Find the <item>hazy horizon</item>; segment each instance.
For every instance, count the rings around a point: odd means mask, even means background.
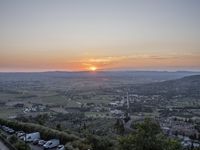
[[[172,73],[185,72],[189,72],[200,73],[200,70],[96,70],[95,73],[108,72],[165,72]],[[46,70],[30,71],[25,70],[19,71],[20,70],[14,71],[14,70],[12,71],[0,71],[0,73],[52,73],[56,72],[67,73],[77,73],[94,72],[89,70],[79,71],[75,71],[59,70]]]

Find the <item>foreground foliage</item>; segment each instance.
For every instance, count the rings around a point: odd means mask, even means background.
[[[176,140],[170,139],[166,137],[163,135],[159,126],[156,122],[149,119],[146,119],[143,123],[137,124],[135,128],[135,132],[126,136],[121,137],[119,140],[119,149],[122,150],[181,150],[181,145]]]
[[[30,150],[32,149],[28,146],[29,145],[19,140],[18,139],[14,134],[13,137],[12,135],[9,139],[9,142],[18,150]]]
[[[87,134],[83,137],[85,138],[80,138],[72,134],[66,134],[68,133],[58,131],[53,129],[47,128],[43,126],[30,123],[24,123],[13,121],[7,121],[0,119],[0,124],[4,124],[9,126],[17,130],[22,130],[22,129],[27,132],[32,132],[36,131],[40,132],[43,139],[58,138],[59,138],[64,145],[66,142],[66,148],[70,150],[78,149],[79,150],[89,150],[87,149],[94,150],[180,150],[182,149],[180,143],[173,139],[171,139],[163,135],[163,134],[158,123],[152,120],[148,119],[141,123],[135,125],[134,132],[128,135],[122,135],[116,142],[116,140],[98,136],[93,134]],[[18,149],[22,149],[24,148],[24,144],[17,140],[16,136],[11,136],[9,140],[10,142],[11,143],[15,145]]]

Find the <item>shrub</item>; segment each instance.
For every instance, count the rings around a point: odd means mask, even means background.
[[[31,148],[26,144],[20,141],[19,141],[15,144],[14,145],[17,150],[31,150]]]
[[[17,143],[18,140],[16,136],[14,135],[13,135],[9,138],[9,142],[12,144]]]

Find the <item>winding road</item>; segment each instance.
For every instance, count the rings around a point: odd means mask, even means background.
[[[124,125],[125,129],[127,129],[129,131],[134,131],[132,127],[131,129],[131,125],[133,120],[131,118],[126,124],[124,121]]]

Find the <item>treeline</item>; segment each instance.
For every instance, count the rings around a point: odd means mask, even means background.
[[[85,132],[83,138],[78,137],[73,134],[70,134],[52,129],[39,125],[38,125],[31,123],[25,123],[0,119],[0,124],[8,126],[16,130],[22,130],[26,132],[36,132],[34,131],[40,132],[41,136],[42,139],[46,139],[46,140],[54,138],[56,138],[60,139],[61,143],[65,144],[67,150],[89,150],[87,149],[93,150],[181,150],[183,149],[181,145],[181,143],[174,139],[169,138],[163,134],[163,133],[159,125],[156,121],[149,119],[144,120],[144,122],[139,123],[134,126],[134,130],[129,134],[126,134],[116,135],[116,138],[103,137],[97,136],[94,134],[92,134]]]

